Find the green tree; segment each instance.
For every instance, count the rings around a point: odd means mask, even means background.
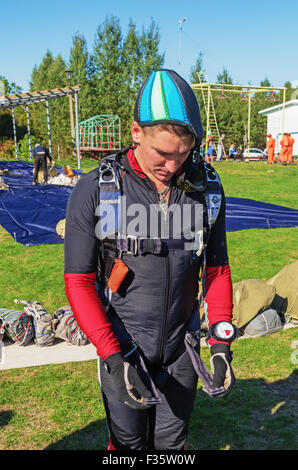
[[[94,76],[93,76],[95,91],[94,103],[97,110],[97,114],[117,114],[121,103],[121,90],[123,81],[122,74],[123,57],[122,56],[122,34],[119,19],[112,15],[111,17],[106,19],[104,23],[98,27],[91,57],[93,67]]]
[[[69,69],[71,69],[73,73],[71,81],[72,86],[73,85],[81,84],[81,89],[79,95],[79,120],[85,120],[92,116],[93,110],[93,99],[92,74],[86,39],[78,33],[76,33],[73,38],[68,65]]]
[[[4,140],[7,138],[13,138],[13,131],[12,118],[10,113],[5,109],[0,109],[0,140]],[[11,95],[22,92],[22,88],[14,82],[9,82],[5,77],[0,75],[0,81],[2,86],[0,90],[0,96],[3,92],[4,95]],[[15,108],[16,130],[17,134],[17,138],[22,138],[26,130],[25,124],[26,118],[22,110],[18,108]]]
[[[233,80],[228,71],[224,66],[222,72],[220,72],[217,76],[217,83],[224,84],[233,84]]]
[[[204,53],[201,51],[199,51],[196,61],[195,65],[191,67],[190,74],[190,78],[189,76],[190,81],[192,84],[199,83],[198,73],[205,73],[204,64],[203,66],[204,58]],[[204,82],[205,81],[203,77],[200,79]]]
[[[53,158],[59,158],[64,157],[70,154],[71,150],[71,139],[69,121],[69,104],[68,97],[57,98],[49,101],[50,118],[51,128]],[[39,67],[35,66],[33,70],[30,85],[30,91],[61,88],[67,86],[65,70],[67,65],[60,54],[55,59],[49,50],[48,50]],[[40,142],[46,145],[48,144],[48,135],[46,109],[44,103],[39,103],[30,106],[30,116],[32,131]]]
[[[123,82],[121,91],[122,101],[122,105],[119,110],[123,124],[123,140],[125,144],[129,145],[131,141],[130,130],[130,124],[133,119],[134,106],[138,91],[143,81],[151,71],[161,68],[164,62],[164,55],[159,53],[159,45],[160,37],[158,27],[152,20],[147,32],[143,26],[141,35],[137,32],[135,22],[130,20],[127,34],[124,39],[123,44],[122,62],[123,78]]]

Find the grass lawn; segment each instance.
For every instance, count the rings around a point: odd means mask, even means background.
[[[297,368],[293,362],[293,342],[297,336],[297,328],[292,328],[258,339],[242,339],[233,344],[234,357],[233,367],[237,380],[230,396],[223,400],[211,400],[202,392],[200,383],[194,412],[191,421],[188,449],[294,449],[297,445]],[[96,361],[82,362],[0,371],[0,449],[105,449],[107,444],[107,431],[97,378]],[[15,308],[14,298],[40,301],[50,313],[68,302],[64,293],[63,270],[63,245],[48,245],[29,247],[16,243],[4,229],[0,229],[0,263],[1,307]],[[251,230],[227,233],[233,282],[249,278],[268,279],[289,263],[297,260],[298,227],[289,229]],[[261,162],[248,164],[242,163],[223,162],[216,164],[227,196],[244,197],[286,206],[298,209],[297,166],[268,165]],[[98,162],[83,160],[82,171],[90,171]],[[202,348],[203,359],[207,364],[209,353],[207,348]],[[75,161],[57,162],[57,165],[70,164],[75,168]]]

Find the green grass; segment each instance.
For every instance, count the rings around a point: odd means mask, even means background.
[[[233,346],[234,355],[233,366],[237,379],[230,396],[223,400],[211,400],[202,392],[200,384],[191,422],[188,449],[294,449],[297,445],[297,370],[291,359],[293,341],[297,338],[297,328],[291,328],[262,338],[238,340]],[[0,371],[0,449],[105,449],[107,444],[107,431],[104,412],[97,380],[96,360],[83,362]],[[68,302],[64,293],[63,270],[63,245],[48,245],[29,247],[16,243],[4,229],[0,229],[0,265],[1,307],[15,308],[14,298],[40,301],[50,313]],[[251,230],[228,233],[228,243],[233,282],[249,278],[268,279],[289,263],[297,259],[298,227],[289,229]],[[225,162],[216,165],[221,177],[227,196],[243,197],[298,208],[297,177],[298,167],[269,166],[263,163],[250,164]],[[83,160],[82,171],[89,171],[97,166],[97,162]],[[210,356],[207,348],[202,348],[202,357],[207,364]],[[77,164],[69,160],[58,164],[69,163],[75,168]]]

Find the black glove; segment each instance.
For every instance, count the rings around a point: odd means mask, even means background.
[[[133,357],[128,356],[128,357],[124,359],[121,353],[116,353],[107,357],[104,361],[104,366],[113,378],[118,399],[123,403],[134,409],[146,409],[153,405],[147,403],[147,399],[153,398],[153,394],[151,392],[146,386],[140,377],[136,369],[132,364]]]
[[[222,386],[225,388],[225,392],[217,396],[220,397],[226,397],[230,392],[235,381],[235,377],[232,369],[230,365],[233,356],[228,345],[219,343],[212,346],[211,349],[211,357],[210,362],[213,375],[213,386],[218,387]]]

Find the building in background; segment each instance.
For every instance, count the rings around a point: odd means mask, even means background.
[[[267,134],[271,134],[276,140],[276,145],[275,152],[278,153],[280,152],[280,141],[282,136],[283,122],[283,104],[279,104],[272,107],[259,111],[259,115],[260,114],[267,118]],[[293,155],[298,156],[298,99],[294,99],[284,103],[284,132],[292,135],[295,140],[293,151]]]

